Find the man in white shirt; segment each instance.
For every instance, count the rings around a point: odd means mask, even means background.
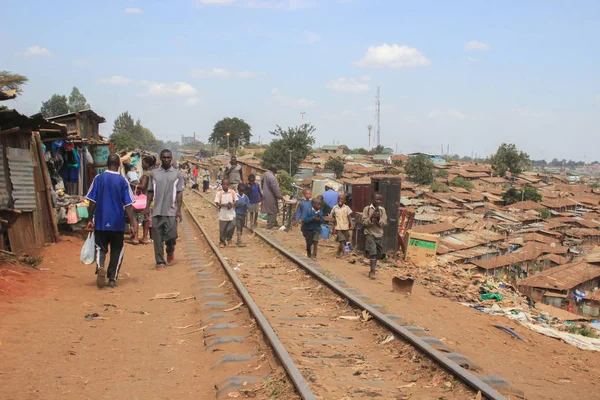
[[[232,190],[230,190],[230,184],[229,179],[224,179],[222,182],[222,190],[217,191],[215,198],[215,202],[218,208],[219,212],[220,244],[221,248],[232,244],[232,239],[235,227],[236,214],[234,204],[238,199],[238,195]]]

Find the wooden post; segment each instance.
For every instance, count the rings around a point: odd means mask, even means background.
[[[42,143],[41,138],[39,132],[34,132],[33,135],[34,141],[37,151],[40,162],[40,167],[44,180],[46,197],[49,209],[50,217],[52,225],[53,231],[53,235],[55,242],[60,242],[60,236],[54,211],[54,207],[52,201],[51,195],[51,191],[52,185],[47,166],[45,163],[45,160],[42,147]]]

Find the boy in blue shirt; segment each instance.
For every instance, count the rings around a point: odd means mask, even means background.
[[[316,260],[318,247],[318,243],[321,233],[321,224],[325,222],[323,218],[323,214],[321,208],[321,201],[313,198],[310,209],[303,215],[303,222],[302,231],[305,238],[306,244],[307,257]]]
[[[115,286],[123,259],[124,247],[125,216],[127,215],[131,225],[130,232],[133,236],[133,226],[134,219],[132,205],[134,201],[134,195],[128,182],[118,171],[121,163],[119,155],[111,154],[108,158],[108,169],[95,177],[85,198],[91,201],[88,210],[89,216],[86,231],[94,231],[95,245],[97,250],[96,255],[97,288],[105,287],[107,275],[111,287]],[[110,246],[110,253],[108,270],[105,269],[105,262]]]
[[[236,245],[241,247],[245,246],[241,240],[243,228],[246,226],[246,214],[250,206],[250,201],[248,197],[245,193],[246,189],[246,186],[243,182],[238,185],[238,199],[235,203],[236,221],[236,225],[237,241]]]
[[[304,199],[305,200],[301,200],[298,204],[296,215],[295,219],[296,223],[302,223],[303,221],[303,216],[309,211],[312,206],[311,200],[312,194],[310,189],[306,189],[303,191]]]
[[[262,199],[263,198],[260,186],[256,181],[256,177],[253,173],[248,176],[248,183],[246,187],[246,194],[249,200],[248,216],[249,218],[249,226],[251,231],[254,231],[257,225],[258,214],[258,206]]]

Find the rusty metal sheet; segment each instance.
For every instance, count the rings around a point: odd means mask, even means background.
[[[14,208],[23,211],[31,211],[36,210],[37,206],[34,177],[34,166],[32,156],[29,149],[12,148],[8,146],[7,151],[7,155],[10,173],[10,179],[13,187],[12,196],[14,203]]]
[[[9,192],[8,191],[7,182],[5,178],[4,165],[4,160],[3,162],[4,154],[3,148],[0,144],[0,209],[4,209],[8,208],[10,200]]]

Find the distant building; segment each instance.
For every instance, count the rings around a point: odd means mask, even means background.
[[[372,159],[374,163],[383,164],[391,164],[392,162],[392,158],[391,154],[375,154]]]
[[[192,144],[196,142],[196,136],[195,131],[193,135],[194,136],[185,137],[187,136],[182,135],[181,144],[182,146],[188,144]]]
[[[343,145],[327,145],[321,147],[321,153],[330,154],[334,154],[338,156],[342,156],[343,155],[344,147]]]
[[[423,155],[430,159],[434,164],[439,165],[445,165],[447,160],[440,155],[435,155],[426,153],[422,153],[418,152],[416,153],[412,153],[408,154],[408,157],[411,158],[421,155]]]

